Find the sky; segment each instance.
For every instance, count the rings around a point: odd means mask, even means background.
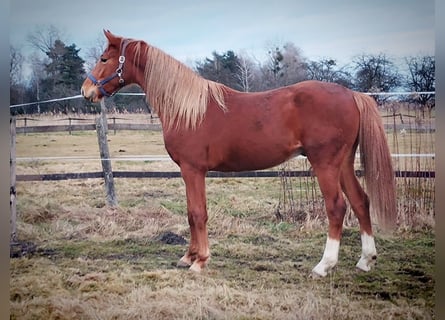
[[[351,62],[354,56],[364,53],[374,54],[383,53],[396,59],[416,55],[433,55],[435,50],[434,0],[376,0],[372,1],[358,0],[274,0],[262,1],[239,0],[211,1],[151,0],[102,1],[82,0],[69,1],[55,0],[13,0],[10,4],[10,43],[25,52],[31,50],[26,38],[37,26],[53,25],[63,32],[69,45],[73,43],[79,48],[81,57],[89,48],[97,46],[97,39],[103,36],[102,30],[107,29],[118,35],[143,40],[165,51],[179,60],[188,64],[211,56],[213,51],[221,53],[229,50],[250,55],[259,61],[264,61],[268,48],[292,41],[301,51],[304,57],[313,60],[332,58],[343,64]]]

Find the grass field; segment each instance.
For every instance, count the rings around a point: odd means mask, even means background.
[[[328,277],[314,280],[309,272],[322,256],[328,226],[321,202],[306,194],[318,192],[314,179],[285,181],[278,179],[221,179],[207,180],[209,223],[209,236],[212,256],[208,267],[201,275],[174,267],[186,249],[189,238],[184,184],[181,179],[115,179],[119,208],[106,207],[102,179],[17,183],[18,244],[12,247],[10,293],[11,319],[434,319],[435,291],[434,181],[423,179],[398,180],[400,226],[392,235],[376,233],[378,256],[375,268],[367,274],[354,269],[360,255],[360,237],[355,218],[348,212],[338,265]],[[81,132],[70,135],[60,133],[24,135],[17,136],[17,157],[64,156],[99,156],[95,132]],[[108,137],[112,156],[150,154],[165,154],[160,133],[146,132],[119,132]],[[77,172],[100,171],[100,161],[30,161],[18,163],[17,173]],[[399,152],[412,149],[427,153],[434,152],[434,138],[426,134],[421,137],[397,136]],[[170,163],[115,161],[113,170],[177,170],[176,165]],[[292,199],[297,207],[292,215],[276,215],[277,207],[284,202],[284,183],[292,185]],[[402,160],[397,166],[434,168],[434,160]],[[308,168],[306,163],[293,162],[288,167]],[[418,148],[415,141],[429,141]]]

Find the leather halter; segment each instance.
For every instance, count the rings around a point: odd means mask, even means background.
[[[98,88],[104,96],[109,97],[113,96],[120,88],[111,93],[108,92],[103,86],[117,77],[119,78],[119,83],[120,87],[124,87],[125,81],[122,76],[123,72],[123,69],[125,61],[125,51],[126,47],[130,41],[128,39],[124,39],[122,42],[121,47],[121,54],[119,57],[119,63],[118,67],[115,72],[111,75],[102,80],[98,80],[90,73],[88,74],[88,78],[92,81],[94,85],[98,87]]]

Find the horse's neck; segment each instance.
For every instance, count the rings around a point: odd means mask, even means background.
[[[129,80],[129,82],[138,84],[143,90],[148,95],[147,88],[145,88],[145,68],[147,59],[147,55],[146,48],[147,44],[141,41],[141,47],[137,57],[135,52],[133,50],[131,57],[132,61],[128,61],[131,66],[131,77]]]
[[[133,46],[131,56],[127,57],[130,59],[129,63],[131,66],[131,74],[129,80],[128,78],[129,83],[133,83],[139,85],[143,91],[146,95],[146,100],[148,104],[149,102],[150,90],[147,86],[147,82],[145,76],[145,69],[148,62],[148,56],[147,58],[148,50],[148,44],[142,41],[140,43],[139,52],[136,52],[136,50]],[[159,110],[159,107],[150,104],[150,108],[153,108],[160,118],[162,118],[161,116],[162,110]]]

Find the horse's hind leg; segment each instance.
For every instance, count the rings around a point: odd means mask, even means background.
[[[342,169],[341,176],[341,186],[348,199],[353,210],[358,219],[360,226],[362,249],[361,257],[356,266],[359,270],[368,271],[371,269],[371,265],[375,262],[377,254],[373,235],[369,209],[369,201],[368,197],[364,191],[355,175],[353,166],[354,158],[354,154],[347,159]]]
[[[337,263],[344,216],[346,212],[346,204],[341,189],[339,179],[340,172],[338,167],[334,166],[322,167],[318,167],[313,165],[314,171],[317,176],[321,191],[323,195],[329,223],[329,229],[324,253],[320,262],[312,270],[313,274],[320,276],[325,276]]]

